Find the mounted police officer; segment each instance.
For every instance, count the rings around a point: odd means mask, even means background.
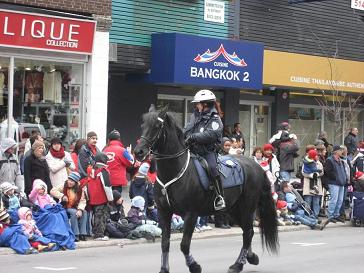
[[[192,102],[195,104],[195,110],[189,122],[184,129],[185,139],[186,137],[186,144],[190,147],[191,151],[205,158],[210,168],[211,173],[213,177],[213,182],[215,190],[216,196],[214,203],[215,210],[221,210],[226,207],[223,195],[222,185],[217,166],[217,144],[219,144],[222,137],[223,129],[223,125],[220,117],[215,107],[216,97],[210,90],[201,90],[196,93]]]

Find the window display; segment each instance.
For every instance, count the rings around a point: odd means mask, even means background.
[[[14,77],[14,94],[13,115],[16,122],[20,124],[28,124],[28,127],[41,127],[45,129],[47,139],[54,137],[59,137],[66,145],[70,143],[80,136],[80,124],[79,120],[80,112],[80,102],[82,87],[82,64],[72,64],[66,63],[15,58]],[[7,87],[8,67],[9,61],[0,57],[0,112],[1,122],[7,119]]]

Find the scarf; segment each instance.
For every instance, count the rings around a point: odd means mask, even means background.
[[[58,151],[55,151],[51,146],[50,151],[51,155],[56,158],[61,159],[65,157],[65,154],[64,147],[60,147],[62,148]]]

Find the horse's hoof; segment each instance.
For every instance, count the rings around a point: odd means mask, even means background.
[[[233,265],[229,267],[229,269],[227,273],[240,273],[243,269],[244,264],[243,266],[243,264],[235,263]]]
[[[189,267],[189,271],[192,273],[200,273],[202,272],[202,268],[197,262],[193,262]]]
[[[259,259],[258,255],[257,255],[254,253],[253,253],[249,256],[248,254],[247,259],[247,260],[250,264],[254,265],[258,265],[259,263]]]
[[[161,269],[159,273],[168,273],[170,272],[164,269]]]

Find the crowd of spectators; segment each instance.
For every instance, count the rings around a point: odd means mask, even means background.
[[[158,226],[158,212],[154,202],[153,187],[156,177],[156,162],[150,157],[143,162],[136,161],[129,147],[124,147],[118,131],[114,130],[109,133],[107,146],[101,151],[97,146],[97,133],[89,132],[86,139],[79,139],[66,151],[61,139],[54,138],[48,143],[36,132],[30,137],[21,153],[17,154],[17,143],[12,139],[1,140],[0,179],[1,206],[0,211],[0,246],[10,247],[22,254],[30,254],[60,249],[73,249],[77,241],[91,240],[106,241],[109,237],[134,239],[143,237],[152,240],[161,235],[161,230]],[[244,138],[239,123],[234,124],[232,133],[227,125],[224,129],[224,136],[221,142],[219,155],[251,156],[265,171],[271,184],[272,195],[277,209],[277,221],[279,225],[294,225],[303,224],[315,229],[322,229],[328,224],[347,220],[345,209],[353,191],[364,191],[364,141],[358,141],[358,129],[352,128],[345,140],[345,145],[334,145],[329,143],[325,132],[320,133],[314,144],[306,146],[306,153],[301,157],[299,167],[295,169],[295,158],[299,157],[299,146],[297,136],[291,132],[290,124],[283,122],[269,141],[261,147],[255,147],[252,155],[246,155]],[[220,211],[210,217],[200,217],[194,231],[198,232],[211,229],[210,221],[218,228],[229,229],[233,224],[226,213]],[[184,222],[181,216],[173,214],[171,226],[174,231],[182,231]],[[122,192],[128,184],[131,207],[127,214],[124,210]],[[259,225],[259,215],[256,215],[255,225]]]

